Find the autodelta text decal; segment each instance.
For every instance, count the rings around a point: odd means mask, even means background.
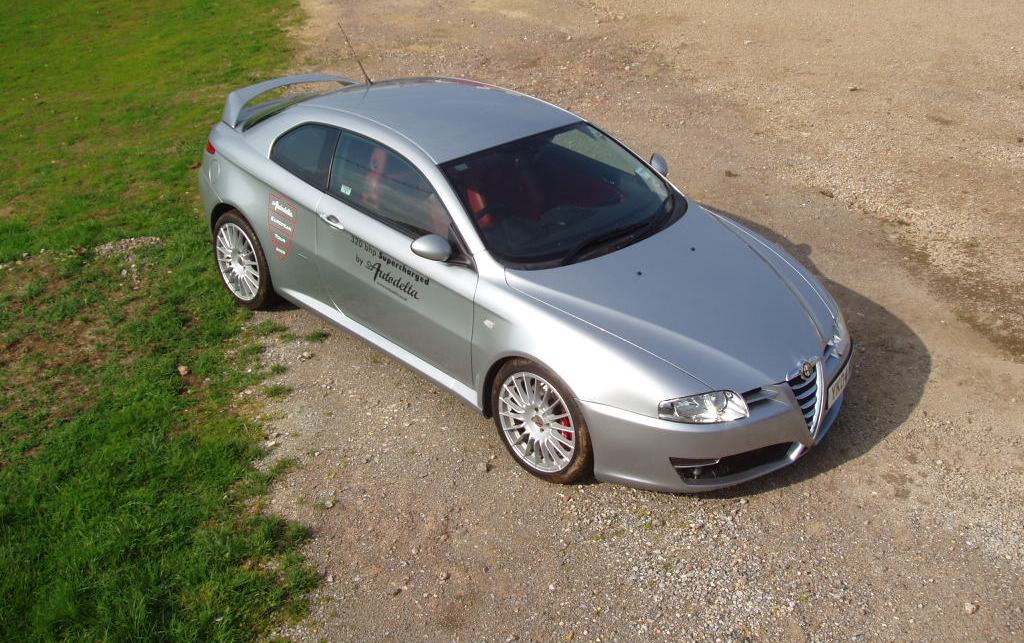
[[[421,291],[430,286],[430,278],[410,268],[404,263],[392,257],[378,248],[350,234],[350,239],[356,247],[355,260],[357,268],[365,270],[372,282],[386,291],[405,301],[411,299],[421,300]]]
[[[298,205],[281,193],[271,192],[268,207],[268,222],[274,254],[282,261],[287,259],[291,252],[296,229],[298,224],[300,211]]]

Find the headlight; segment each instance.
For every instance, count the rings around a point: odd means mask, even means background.
[[[715,391],[661,402],[658,409],[660,418],[673,421],[699,424],[724,422],[736,420],[748,417],[749,413],[745,402],[741,396],[732,391]]]
[[[833,348],[837,356],[841,358],[849,351],[851,344],[851,337],[842,313],[837,306],[837,313],[834,324],[833,337],[829,343]]]

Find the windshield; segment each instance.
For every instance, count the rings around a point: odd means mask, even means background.
[[[621,247],[655,232],[663,222],[669,221],[675,199],[669,186],[630,152],[591,125],[580,123],[495,147],[445,164],[442,168],[463,202],[489,252],[501,260],[523,267],[544,267],[569,263]]]

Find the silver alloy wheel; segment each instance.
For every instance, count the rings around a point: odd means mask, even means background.
[[[577,440],[574,423],[566,403],[556,388],[543,378],[531,372],[518,372],[509,376],[502,385],[498,397],[499,406],[498,413],[504,437],[523,462],[531,468],[544,473],[557,473],[568,467],[576,451]]]
[[[251,301],[256,297],[259,290],[260,281],[259,266],[253,244],[243,229],[234,223],[228,222],[219,228],[215,244],[218,263],[223,280],[231,292],[242,301]]]

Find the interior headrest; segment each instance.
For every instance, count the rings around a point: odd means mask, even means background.
[[[369,166],[372,173],[380,174],[385,171],[387,164],[388,154],[385,149],[379,147],[374,149],[371,154]]]

